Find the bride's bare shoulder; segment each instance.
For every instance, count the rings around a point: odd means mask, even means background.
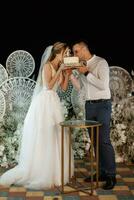
[[[49,62],[48,62],[44,64],[44,69],[47,70],[51,70],[51,66]]]
[[[52,73],[51,65],[50,65],[48,61],[46,64],[45,62],[44,68],[44,72],[47,74]]]

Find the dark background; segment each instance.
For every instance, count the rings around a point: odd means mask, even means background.
[[[109,1],[106,3],[102,1],[87,1],[81,0],[78,4],[78,1],[40,1],[32,2],[28,1],[18,1],[6,2],[5,0],[3,5],[1,5],[0,20],[0,62],[4,67],[9,54],[16,50],[25,50],[32,54],[35,60],[36,66],[36,75],[40,64],[40,60],[44,50],[47,46],[57,41],[62,41],[71,44],[78,40],[86,40],[93,53],[99,56],[106,58],[110,66],[119,66],[125,69],[131,73],[131,71],[134,67],[134,59],[133,55],[134,39],[133,23],[134,15],[132,3],[128,1],[121,2],[115,1]]]

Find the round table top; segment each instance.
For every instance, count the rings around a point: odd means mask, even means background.
[[[100,122],[91,120],[66,120],[68,121],[64,121],[59,124],[63,127],[75,127],[84,128],[93,127],[97,127],[102,125]]]

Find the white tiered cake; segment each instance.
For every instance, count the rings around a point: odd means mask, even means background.
[[[79,66],[79,58],[75,56],[68,56],[70,57],[65,57],[63,60],[64,65],[67,66],[71,66],[69,67],[74,66]]]

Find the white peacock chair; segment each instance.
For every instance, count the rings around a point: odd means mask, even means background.
[[[8,80],[8,74],[4,66],[0,64],[0,86],[7,78]]]
[[[19,122],[24,120],[26,114],[31,101],[31,99],[36,83],[34,80],[28,78],[22,77],[13,77],[15,78],[11,78],[3,82],[1,86],[0,85],[0,90],[2,91],[5,98],[6,104],[6,110],[5,117],[9,114],[14,116],[15,120]]]
[[[110,87],[112,99],[113,102],[117,103],[121,100],[130,96],[131,96],[132,90],[132,85],[133,81],[131,76],[128,71],[118,66],[110,66]]]
[[[30,77],[34,71],[35,67],[35,63],[34,59],[30,53],[24,50],[17,50],[13,52],[8,56],[8,57],[6,61],[6,68],[10,78],[15,77]]]
[[[3,93],[0,89],[0,122],[3,121],[3,118],[5,114],[6,106],[5,98]]]

